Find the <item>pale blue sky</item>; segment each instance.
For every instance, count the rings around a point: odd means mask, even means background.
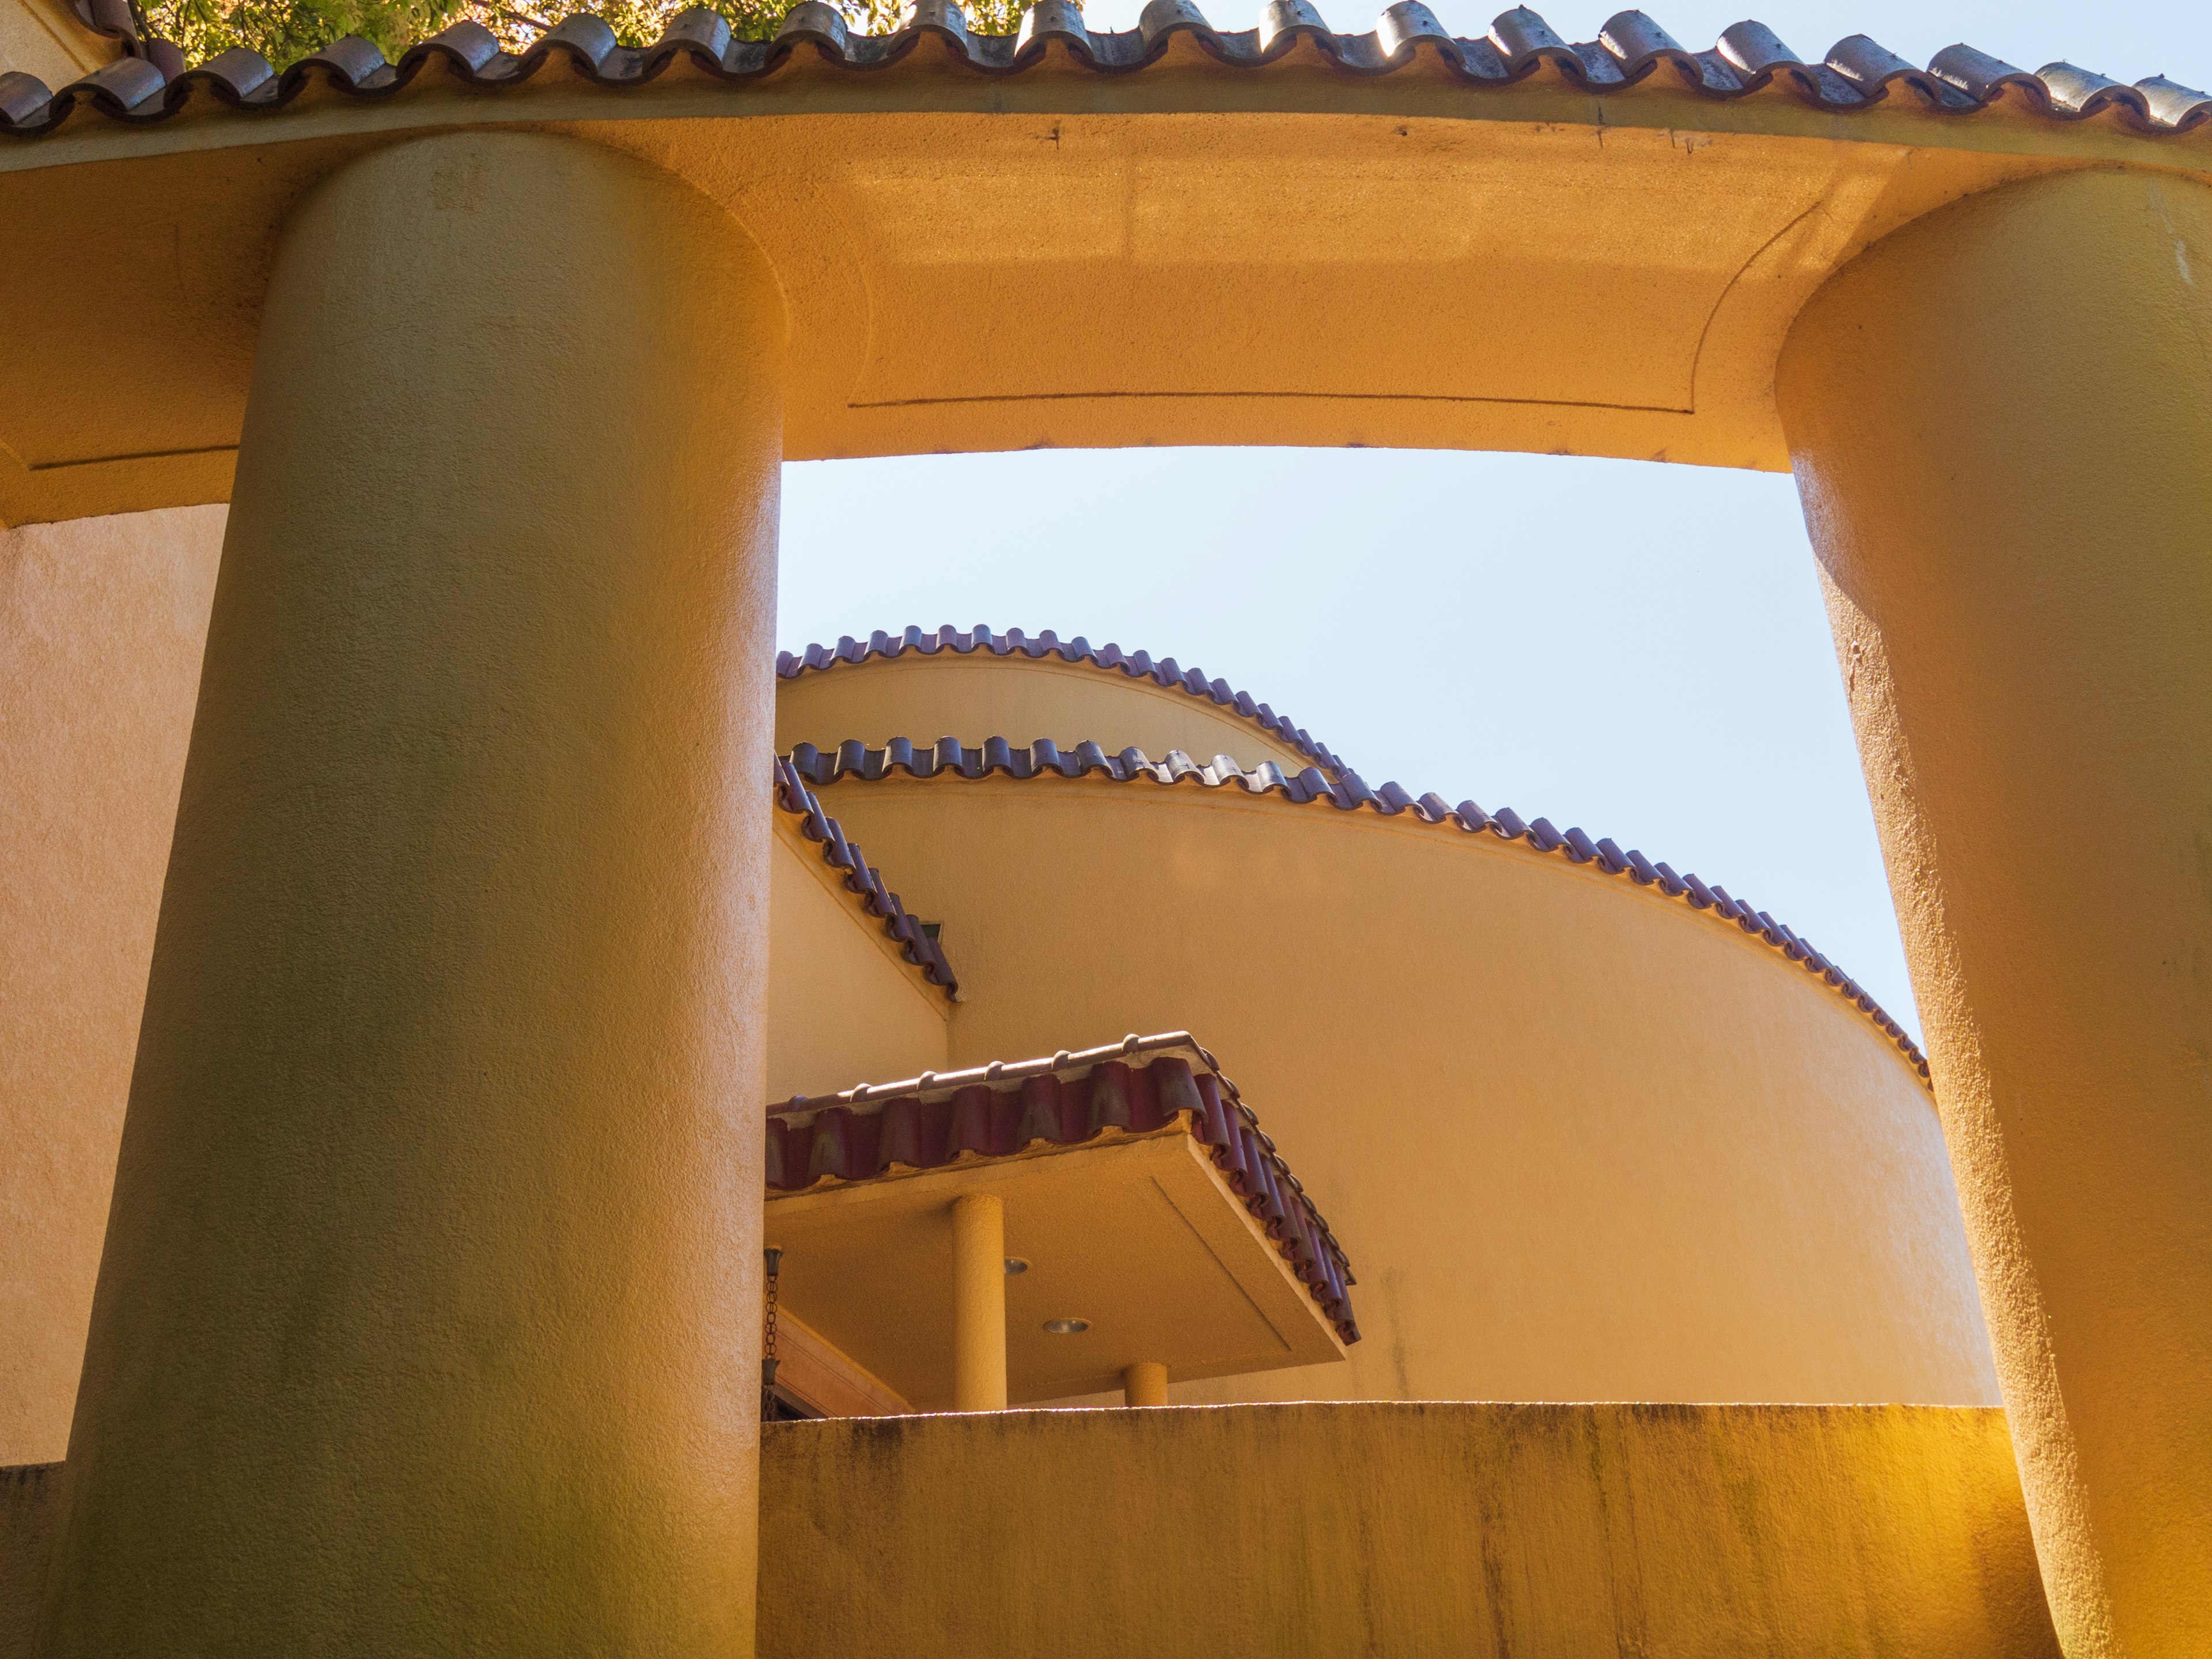
[[[1905,1024],[1918,1027],[1801,517],[1789,478],[1641,463],[1417,452],[1184,449],[920,458],[787,467],[779,641],[786,647],[914,623],[1056,629],[1198,665],[1295,718],[1378,785],[1386,779],[1611,836],[1768,908],[1848,968]],[[1775,0],[1754,14],[1808,58],[1856,31],[1919,63],[1957,39],[2031,70],[2058,57],[2124,81],[2158,74],[2212,87],[2212,4],[2008,5],[1991,0]],[[1690,0],[1646,9],[1684,45],[1701,50],[1743,11]],[[1540,7],[1563,36],[1592,39],[1611,9],[1578,4]],[[1448,27],[1479,34],[1496,8],[1431,0]],[[1142,0],[1093,0],[1085,15],[1094,27],[1128,27]],[[1249,26],[1255,0],[1206,6],[1224,27]],[[1323,12],[1340,29],[1370,27],[1338,0]]]

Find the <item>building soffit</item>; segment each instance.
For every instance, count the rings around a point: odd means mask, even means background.
[[[1544,817],[1528,822],[1509,807],[1489,812],[1470,799],[1452,806],[1431,792],[1417,798],[1394,781],[1372,790],[1352,771],[1331,779],[1313,767],[1291,777],[1270,763],[1247,769],[1225,755],[1203,765],[1179,750],[1156,763],[1135,748],[1109,756],[1091,742],[1064,750],[1049,739],[1020,746],[995,737],[973,747],[947,738],[928,747],[898,739],[879,749],[848,742],[833,754],[801,744],[783,763],[807,783],[821,787],[850,781],[876,782],[896,779],[1067,781],[1237,792],[1243,798],[1291,807],[1330,806],[1341,812],[1495,839],[1630,884],[1735,931],[1808,975],[1877,1028],[1927,1089],[1932,1088],[1927,1060],[1911,1036],[1847,973],[1782,922],[1693,874],[1685,876],[1633,849],[1624,851],[1610,838],[1593,840],[1578,827],[1559,831]]]
[[[1093,1376],[1074,1350],[1030,1333],[1032,1362],[1057,1380],[1020,1390],[1026,1398],[1055,1397],[1103,1386],[1122,1363],[1150,1357],[1184,1376],[1224,1375],[1334,1359],[1359,1338],[1348,1292],[1355,1281],[1347,1255],[1237,1087],[1188,1032],[1176,1031],[1045,1056],[868,1085],[768,1108],[765,1175],[772,1241],[787,1248],[786,1274],[810,1258],[816,1279],[798,1272],[787,1289],[831,1326],[833,1339],[913,1396],[930,1391],[905,1348],[944,1322],[922,1317],[894,1282],[910,1279],[930,1220],[967,1189],[994,1190],[1055,1240],[1051,1267],[1083,1304],[1120,1301],[1125,1337],[1152,1316],[1173,1327]],[[915,1324],[903,1342],[878,1325]],[[1180,1288],[1160,1306],[1158,1291],[1169,1282]]]
[[[1595,43],[1563,43],[1530,11],[1507,12],[1483,40],[1453,40],[1416,3],[1395,6],[1369,34],[1332,33],[1310,9],[1279,0],[1259,31],[1217,32],[1194,9],[1158,0],[1137,31],[1095,35],[1063,0],[1045,0],[1015,41],[971,36],[949,6],[886,38],[852,37],[822,3],[799,5],[775,42],[737,43],[709,13],[690,12],[653,49],[621,48],[602,21],[576,17],[516,56],[463,25],[386,64],[365,42],[347,40],[283,71],[238,53],[172,77],[149,57],[125,58],[55,94],[28,77],[0,77],[1,216],[38,229],[0,256],[0,519],[17,522],[227,499],[276,228],[323,173],[406,137],[511,125],[580,134],[677,173],[738,216],[777,270],[789,312],[785,454],[794,459],[1024,447],[1247,443],[1521,449],[1786,470],[1771,367],[1797,310],[1832,270],[1877,237],[1966,194],[2082,165],[2208,171],[2207,100],[2154,77],[2130,88],[2059,64],[2028,76],[1958,47],[1919,70],[1858,36],[1808,63],[1751,24],[1696,54],[1678,49],[1641,13],[1620,14]]]

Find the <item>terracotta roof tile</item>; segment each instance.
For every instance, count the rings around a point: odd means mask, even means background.
[[[1273,794],[1298,805],[1324,802],[1340,811],[1364,811],[1451,827],[1468,835],[1488,833],[1649,887],[1756,937],[1853,1004],[1893,1041],[1925,1084],[1929,1077],[1927,1060],[1910,1036],[1840,969],[1784,927],[1693,875],[1678,876],[1666,863],[1652,864],[1637,851],[1622,852],[1609,840],[1594,842],[1578,828],[1562,833],[1541,817],[1527,823],[1508,807],[1490,813],[1470,799],[1448,810],[1433,793],[1415,800],[1395,783],[1372,792],[1353,772],[1330,778],[1310,766],[1291,778],[1271,763],[1247,770],[1224,755],[1203,766],[1179,750],[1156,763],[1133,747],[1109,757],[1088,742],[1066,752],[1048,740],[1020,749],[996,738],[977,749],[947,738],[921,750],[905,738],[873,749],[849,741],[833,754],[801,744],[784,763],[799,777],[823,787],[848,778],[874,781],[900,773],[922,779],[946,774],[972,780],[996,775],[1024,780],[1052,775],[1172,786],[1188,781],[1210,790],[1236,787],[1253,794]]]
[[[779,809],[799,819],[799,830],[806,840],[820,844],[824,864],[844,873],[843,886],[860,899],[866,914],[881,919],[884,933],[901,946],[905,960],[920,969],[927,981],[942,988],[948,998],[957,998],[958,982],[940,945],[904,908],[898,894],[888,889],[878,871],[868,866],[858,846],[848,840],[836,819],[828,816],[789,760],[777,760],[775,799]]]
[[[233,53],[187,72],[167,42],[128,43],[160,65],[161,82],[119,88],[91,76],[53,94],[27,75],[0,76],[0,131],[33,136],[58,125],[80,104],[127,121],[158,120],[198,98],[255,110],[286,104],[315,80],[357,95],[388,95],[408,87],[434,58],[469,86],[506,88],[527,81],[557,54],[587,81],[617,87],[644,85],[682,56],[708,75],[737,83],[770,76],[801,50],[854,70],[880,69],[902,61],[927,38],[951,48],[924,58],[935,72],[1007,75],[1042,64],[1055,40],[1073,62],[1099,74],[1136,72],[1158,61],[1180,35],[1221,64],[1256,70],[1277,62],[1302,60],[1363,76],[1383,75],[1428,59],[1471,88],[1505,87],[1541,72],[1600,94],[1660,75],[1711,99],[1741,98],[1771,85],[1822,111],[1856,112],[1900,93],[1921,108],[1965,116],[2007,98],[2051,120],[2080,120],[2109,109],[2150,133],[2185,131],[2212,119],[2212,97],[2154,76],[2130,86],[2059,62],[2031,74],[1961,44],[1946,49],[1920,70],[1863,34],[1839,40],[1823,58],[1807,61],[1758,22],[1732,25],[1709,52],[1687,52],[1640,10],[1615,14],[1592,43],[1567,43],[1526,7],[1503,12],[1482,38],[1453,37],[1419,0],[1398,0],[1366,34],[1334,33],[1308,0],[1268,0],[1255,29],[1217,31],[1191,0],[1152,0],[1133,31],[1091,32],[1071,0],[1039,0],[1016,36],[974,35],[952,0],[920,0],[908,25],[884,37],[854,33],[823,0],[796,5],[771,41],[736,40],[723,19],[702,7],[683,12],[651,48],[622,47],[606,22],[588,14],[568,18],[521,53],[507,53],[482,26],[463,21],[408,51],[395,65],[357,37],[341,41],[277,73]],[[80,0],[80,15],[109,17],[115,0]]]
[[[895,660],[911,653],[930,657],[945,652],[964,656],[980,651],[999,657],[1054,658],[1067,664],[1088,665],[1202,698],[1255,723],[1271,737],[1332,772],[1346,770],[1344,762],[1292,721],[1217,678],[1209,681],[1199,668],[1182,669],[1172,656],[1156,660],[1143,650],[1126,653],[1115,643],[1094,648],[1083,635],[1062,642],[1051,629],[1032,635],[1018,628],[996,634],[981,624],[965,633],[947,625],[929,633],[912,625],[896,635],[876,630],[865,642],[846,635],[833,647],[811,643],[800,653],[780,652],[776,672],[781,679],[794,679],[805,673],[878,660]]]
[[[1188,1032],[1173,1032],[1018,1062],[1001,1062],[883,1085],[861,1085],[832,1096],[798,1097],[769,1112],[764,1184],[773,1192],[790,1192],[1016,1157],[1037,1146],[1069,1146],[1180,1127],[1211,1149],[1213,1161],[1347,1344],[1360,1340],[1347,1293],[1356,1280],[1342,1247],[1234,1085]]]

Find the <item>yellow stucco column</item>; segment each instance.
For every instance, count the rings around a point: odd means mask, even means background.
[[[744,1654],[752,1651],[761,1276],[760,1137],[773,611],[783,312],[774,279],[735,223],[678,182],[612,152],[554,136],[458,132],[355,160],[293,210],[275,257],[67,1468],[63,1526],[42,1632],[45,1655]]]
[[[1158,1362],[1145,1361],[1133,1364],[1124,1368],[1122,1377],[1125,1405],[1130,1407],[1156,1407],[1167,1405],[1168,1374],[1166,1365]]]
[[[2019,185],[1959,204],[1882,241],[1826,286],[1797,323],[1779,368],[1778,392],[1860,736],[2049,1595],[2069,1654],[2164,1659],[2212,1652],[2212,189],[2170,176],[2093,171]]]
[[[1008,1406],[1003,1201],[995,1194],[973,1194],[957,1198],[952,1206],[954,1302],[954,1410],[961,1412],[1000,1411]]]

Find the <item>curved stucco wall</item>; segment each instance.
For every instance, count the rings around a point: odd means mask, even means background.
[[[901,735],[925,743],[949,735],[972,744],[999,735],[1024,743],[1047,737],[1068,746],[1083,740],[1097,741],[1109,754],[1133,745],[1157,761],[1178,748],[1203,763],[1226,753],[1248,768],[1271,762],[1293,775],[1316,762],[1250,720],[1201,696],[1086,663],[945,652],[931,657],[915,654],[807,671],[777,684],[777,747],[786,754],[803,741],[829,751],[849,738],[876,745]]]
[[[927,1069],[948,1069],[946,1024],[953,1006],[947,994],[902,958],[879,918],[868,913],[783,813],[779,813],[770,857],[770,915],[765,1099],[776,1102],[802,1092],[826,1092],[875,1077],[915,1075]]]
[[[1239,1084],[1351,1253],[1363,1340],[1348,1364],[1176,1388],[1177,1400],[1328,1398],[1995,1403],[1997,1393],[1944,1146],[1929,1096],[1893,1044],[1833,991],[1735,928],[1625,882],[1488,836],[1195,785],[945,776],[842,781],[817,792],[921,914],[940,919],[963,987],[951,1031],[953,1065],[1032,1056],[1139,1032],[1190,1028]]]

